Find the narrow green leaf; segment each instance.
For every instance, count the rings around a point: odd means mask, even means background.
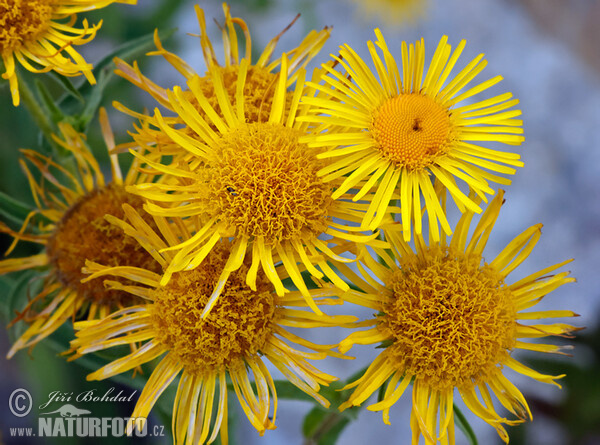
[[[77,116],[75,124],[77,131],[85,131],[89,123],[95,115],[101,103],[103,96],[104,90],[114,75],[115,66],[113,60],[116,57],[120,58],[127,61],[135,59],[154,48],[153,37],[153,32],[146,35],[125,43],[112,52],[95,65],[93,72],[97,82],[95,86],[86,82],[78,89],[79,95],[84,99],[84,105],[81,109],[81,102],[70,95],[66,95],[61,102],[61,108],[66,114]],[[161,40],[167,40],[177,29],[170,29],[170,30],[158,32]]]
[[[9,312],[8,304],[4,302],[5,298],[3,297],[10,293],[12,287],[14,286],[14,282],[7,276],[2,276],[4,277],[0,277],[0,294],[3,298],[0,298],[0,315],[1,319],[5,324],[9,322],[12,316]]]
[[[56,104],[54,99],[43,83],[38,79],[34,81],[39,97],[41,98],[41,102],[52,122],[56,124],[64,119],[64,115],[60,109]]]
[[[1,191],[0,192],[0,213],[9,220],[17,224],[22,225],[24,221],[27,216],[33,209],[29,206],[15,199]]]
[[[468,421],[464,415],[458,407],[454,404],[454,411],[456,424],[459,428],[465,435],[468,440],[470,445],[479,445],[475,434]]]
[[[118,57],[126,61],[135,59],[147,52],[156,49],[154,43],[154,33],[152,32],[133,40],[126,42],[96,64],[93,71],[96,76],[102,70],[106,71],[108,69],[112,71],[114,58]],[[172,36],[177,30],[177,28],[171,28],[171,29],[159,31],[159,38],[163,42]]]
[[[9,321],[13,320],[17,314],[24,310],[27,304],[31,295],[36,295],[43,284],[43,278],[37,270],[26,270],[13,275],[17,276],[12,287],[5,298],[0,299],[1,304],[5,307],[1,311],[5,313]],[[13,342],[18,338],[24,329],[23,323],[20,323],[9,329],[9,339]]]
[[[295,400],[315,402],[313,398],[287,380],[278,380],[274,382],[277,392],[277,397],[281,399]]]
[[[367,368],[363,368],[351,376],[344,382],[335,382],[328,386],[321,389],[320,394],[332,403],[328,409],[318,405],[310,411],[304,420],[302,430],[306,439],[304,444],[319,445],[334,445],[345,428],[348,425],[358,417],[361,407],[353,407],[340,412],[338,409],[339,405],[347,400],[352,390],[340,391],[347,383],[352,382],[364,374]]]
[[[395,342],[391,339],[390,339],[382,341],[377,347],[376,345],[376,349],[385,349],[392,345]]]
[[[75,99],[82,103],[85,102],[83,98],[76,87],[73,84],[68,77],[62,75],[53,70],[52,69],[49,73],[52,78],[61,86],[62,86],[65,91]]]
[[[47,115],[48,113],[44,106],[40,104],[38,99],[31,89],[27,80],[23,73],[24,69],[19,69],[19,90],[21,99],[24,106],[28,111],[31,117],[43,135],[44,139],[50,147],[55,148],[60,147],[53,140],[52,136],[56,131],[56,127],[51,119],[49,119]],[[40,147],[45,148],[47,144],[40,143]]]
[[[78,115],[74,124],[74,125],[78,131],[85,132],[90,122],[94,116],[101,103],[104,90],[108,82],[112,75],[103,71],[102,71],[96,76],[97,84],[93,87],[91,87],[88,94],[82,89],[85,99],[85,104],[83,110]]]
[[[381,385],[379,389],[377,398],[377,402],[381,402],[384,398],[386,389],[389,383],[389,379],[385,384]]]

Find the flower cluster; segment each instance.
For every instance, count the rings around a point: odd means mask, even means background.
[[[68,164],[27,149],[21,162],[36,204],[18,231],[2,223],[0,230],[15,238],[11,251],[19,240],[41,243],[44,250],[30,257],[0,260],[0,274],[37,268],[44,283],[16,319],[28,325],[7,355],[36,344],[72,318],[75,331],[69,359],[125,344],[130,352],[90,374],[88,380],[103,379],[146,366],[152,371],[131,417],[147,417],[162,392],[177,379],[177,391],[172,413],[174,443],[228,443],[228,392],[234,392],[249,421],[260,434],[276,427],[277,385],[265,362],[269,362],[291,383],[325,407],[331,405],[320,389],[338,379],[312,365],[314,360],[343,359],[354,345],[372,345],[382,351],[357,379],[346,383],[348,397],[338,409],[364,405],[390,423],[390,410],[411,384],[413,442],[454,444],[454,395],[459,394],[469,410],[492,426],[508,444],[507,426],[532,418],[525,398],[503,373],[505,367],[542,382],[555,384],[560,377],[540,374],[511,356],[518,349],[561,354],[561,347],[521,339],[567,336],[578,328],[562,323],[533,325],[528,321],[577,316],[568,310],[530,311],[546,294],[573,280],[562,268],[568,260],[514,281],[508,277],[528,257],[541,235],[541,224],[523,231],[491,261],[484,251],[503,203],[503,189],[523,163],[513,149],[524,141],[518,101],[508,92],[489,97],[484,93],[503,78],[476,80],[487,64],[483,54],[456,70],[465,40],[453,49],[444,36],[427,64],[424,39],[402,47],[395,57],[379,29],[367,46],[374,70],[348,45],[311,73],[306,70],[333,30],[311,31],[294,49],[276,56],[277,34],[256,59],[248,26],[224,5],[221,62],[208,37],[203,9],[196,7],[206,71],[200,75],[177,55],[166,50],[157,32],[154,51],[183,75],[182,83],[164,88],[143,74],[137,63],[116,59],[116,73],[157,101],[153,113],[128,108],[127,99],[114,107],[138,120],[127,143],[116,145],[104,108],[99,117],[111,163],[112,179],[107,180],[81,133],[64,121],[54,140]],[[93,83],[91,68],[72,47],[94,37],[98,27],[75,28],[60,21],[86,8],[107,6],[112,1],[23,0],[2,5],[0,47],[15,106],[19,101],[14,58],[32,72],[54,70],[63,77],[82,73]],[[353,331],[335,344],[316,344],[287,329],[342,327]],[[325,308],[346,303],[368,308],[375,314],[364,321],[348,315],[327,315]],[[117,157],[128,153],[134,158],[126,176],[122,174]],[[459,210],[461,217],[453,227],[447,216],[448,204]],[[493,405],[492,394],[513,417],[508,418]],[[378,402],[366,402],[379,390]]]

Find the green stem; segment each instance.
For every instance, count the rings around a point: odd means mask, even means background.
[[[20,76],[19,83],[19,91],[22,102],[26,107],[35,123],[42,132],[45,138],[53,149],[60,155],[62,156],[66,155],[65,150],[61,147],[53,140],[52,136],[55,132],[52,124],[44,113],[42,108],[23,76]]]
[[[339,413],[332,411],[323,419],[321,423],[311,436],[307,437],[304,442],[304,445],[317,445],[320,439],[333,428],[336,426],[339,421],[343,420],[344,417]]]

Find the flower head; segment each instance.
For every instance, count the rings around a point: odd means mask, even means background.
[[[502,368],[506,367],[539,381],[558,385],[555,380],[564,376],[543,375],[517,361],[510,353],[519,349],[561,354],[561,347],[548,344],[524,342],[522,338],[543,338],[549,336],[566,336],[579,328],[564,324],[526,324],[527,320],[577,316],[573,312],[565,310],[527,311],[553,290],[574,280],[568,272],[552,273],[570,261],[554,265],[510,284],[506,281],[509,274],[526,259],[539,239],[541,225],[532,226],[517,237],[491,262],[484,262],[484,249],[502,204],[503,194],[501,190],[483,214],[470,239],[468,233],[473,211],[463,214],[449,243],[444,236],[438,243],[430,237],[429,246],[419,234],[415,238],[415,251],[409,246],[392,226],[384,226],[386,237],[394,248],[390,251],[375,249],[384,262],[378,263],[365,251],[364,263],[383,284],[374,280],[362,265],[364,280],[353,274],[353,281],[363,292],[349,291],[342,297],[346,300],[379,311],[368,330],[353,333],[340,343],[340,351],[346,352],[355,344],[381,344],[384,349],[359,379],[347,386],[356,388],[341,409],[362,404],[380,387],[385,387],[382,400],[366,408],[373,411],[383,411],[383,421],[389,424],[389,411],[412,382],[412,414],[413,444],[417,444],[421,434],[428,443],[454,444],[453,401],[455,388],[469,409],[495,428],[504,441],[508,443],[508,436],[502,424],[514,425],[532,416],[521,392],[503,375]],[[492,403],[492,394],[518,419],[510,420],[498,414]]]
[[[124,309],[99,322],[81,322],[74,324],[78,331],[71,347],[77,350],[77,356],[118,345],[147,341],[138,350],[107,365],[88,376],[88,380],[103,379],[129,370],[162,356],[146,384],[131,417],[146,417],[165,388],[179,375],[179,382],[173,409],[174,443],[211,443],[220,432],[222,444],[227,444],[227,386],[229,380],[248,419],[261,435],[268,429],[275,428],[277,405],[276,387],[264,361],[269,360],[291,382],[325,406],[330,404],[318,393],[321,385],[326,385],[337,379],[313,367],[306,359],[322,359],[328,356],[342,356],[330,350],[335,345],[317,345],[287,331],[286,327],[307,328],[345,325],[354,321],[356,317],[318,315],[296,307],[307,307],[300,292],[291,292],[282,297],[277,295],[271,282],[261,270],[257,274],[253,290],[246,283],[246,276],[253,262],[245,260],[238,269],[231,273],[223,285],[221,296],[207,316],[202,315],[234,245],[227,241],[219,241],[198,268],[175,273],[166,285],[160,285],[161,277],[151,271],[132,267],[104,267],[88,262],[89,279],[95,281],[102,276],[114,276],[137,281],[136,285],[126,287],[128,291],[147,300],[146,304]],[[168,264],[175,253],[165,248],[187,234],[185,226],[157,218],[161,234],[151,230],[125,205],[128,221],[114,221],[138,239],[163,264]],[[311,290],[317,304],[338,304],[341,300],[326,298],[341,292],[332,286]],[[116,280],[105,283],[120,289],[126,288]],[[295,343],[312,351],[308,352],[295,349],[288,343]]]
[[[245,118],[247,122],[267,121],[274,97],[273,90],[278,81],[281,58],[272,59],[277,44],[280,38],[296,19],[285,29],[269,41],[257,60],[253,63],[251,34],[245,22],[240,18],[232,17],[228,5],[223,3],[225,22],[221,28],[224,48],[224,63],[220,64],[207,33],[204,12],[198,5],[195,8],[201,32],[200,37],[201,47],[208,72],[203,75],[199,74],[177,55],[165,50],[156,32],[155,37],[156,50],[148,55],[161,55],[184,76],[186,82],[193,81],[211,106],[220,114],[218,106],[219,94],[223,94],[234,103],[239,94],[243,96],[245,111]],[[300,72],[315,56],[329,37],[331,30],[327,28],[320,31],[312,31],[301,41],[299,45],[288,52],[289,62],[285,68],[286,86],[290,87],[298,78]],[[117,103],[116,107],[150,125],[137,129],[136,141],[154,146],[164,154],[182,154],[178,146],[161,132],[155,130],[156,124],[152,117],[137,113]],[[117,58],[117,73],[138,87],[146,91],[161,105],[169,110],[174,111],[168,96],[168,90],[161,87],[142,74],[136,62],[132,66]],[[204,110],[194,98],[194,94],[184,86],[184,93],[202,118],[212,125],[212,117],[205,114]],[[216,91],[212,78],[211,71],[218,71],[222,80],[220,91]],[[241,28],[245,41],[245,47],[243,51],[238,44],[239,37],[237,27]],[[171,120],[178,123],[184,123],[175,115]]]
[[[31,241],[44,246],[44,252],[25,258],[0,260],[0,274],[40,267],[44,269],[44,286],[14,322],[24,320],[30,325],[7,354],[10,358],[17,350],[33,345],[52,333],[69,318],[84,315],[89,319],[103,318],[113,311],[134,304],[137,300],[125,292],[105,289],[100,282],[80,282],[85,276],[81,270],[87,260],[114,266],[126,264],[140,266],[158,272],[161,266],[135,241],[105,219],[106,214],[124,216],[122,204],[126,203],[142,211],[143,199],[126,192],[125,187],[145,178],[138,173],[136,161],[124,179],[115,154],[110,156],[113,175],[112,182],[107,182],[97,162],[86,145],[82,135],[66,124],[60,124],[62,138],[55,137],[56,142],[73,155],[76,173],[32,150],[23,150],[26,159],[40,172],[42,179],[38,184],[26,162],[20,162],[29,180],[36,207],[29,215],[18,234],[2,223],[0,231],[13,235],[15,241],[6,254],[11,252],[19,240]],[[114,140],[103,108],[100,117],[108,150],[114,148]],[[153,225],[151,217],[144,215],[148,224]]]
[[[522,166],[519,155],[479,146],[480,141],[520,146],[523,140],[521,120],[515,119],[522,111],[512,108],[519,102],[509,93],[470,103],[459,104],[498,83],[502,78],[497,76],[474,86],[469,85],[487,64],[482,53],[452,78],[451,73],[465,45],[465,40],[452,52],[446,36],[442,38],[429,66],[425,72],[425,46],[422,40],[410,45],[402,44],[402,65],[398,66],[379,30],[375,30],[378,40],[368,45],[379,80],[349,45],[342,46],[337,61],[345,70],[345,75],[325,65],[329,74],[323,78],[325,84],[317,87],[322,91],[321,95],[306,98],[304,102],[314,107],[313,116],[305,118],[312,122],[331,124],[335,130],[302,138],[312,147],[323,147],[328,149],[318,157],[331,159],[334,164],[319,173],[329,180],[344,179],[334,194],[334,199],[355,188],[354,200],[361,200],[375,186],[377,192],[369,199],[370,205],[362,223],[363,227],[374,229],[382,222],[392,199],[399,199],[405,240],[410,240],[412,223],[417,234],[422,232],[421,198],[425,203],[434,240],[439,240],[438,220],[446,234],[452,231],[434,193],[432,176],[445,186],[461,211],[481,211],[480,207],[457,186],[456,179],[462,180],[485,202],[486,195],[495,193],[487,181],[508,185],[510,181],[489,171],[514,175],[515,167]],[[383,59],[377,51],[376,46],[382,51]]]
[[[83,21],[82,28],[74,27],[77,13],[102,8],[115,2],[135,4],[136,0],[0,0],[0,50],[5,69],[2,78],[9,80],[14,105],[19,106],[18,80],[15,64],[15,58],[25,68],[32,72],[45,72],[53,70],[64,76],[75,76],[83,74],[91,84],[95,83],[92,68],[72,46],[81,45],[93,40],[102,23],[89,27],[87,20]]]
[[[296,263],[302,263],[310,274],[317,278],[328,277],[341,289],[349,288],[327,263],[326,258],[344,262],[349,260],[341,257],[323,236],[341,246],[349,242],[375,242],[376,234],[367,236],[360,234],[360,228],[340,225],[333,218],[340,218],[358,224],[363,205],[332,199],[332,185],[323,181],[317,173],[327,162],[317,159],[318,149],[313,149],[300,142],[300,137],[310,131],[308,125],[296,118],[306,112],[299,104],[300,96],[312,92],[304,86],[305,71],[300,69],[294,90],[288,91],[286,73],[290,62],[284,54],[280,62],[281,70],[271,93],[270,106],[266,121],[247,122],[247,103],[243,88],[249,64],[242,59],[235,97],[229,98],[222,71],[215,68],[210,70],[211,82],[216,93],[219,114],[205,95],[200,77],[193,77],[188,81],[189,93],[178,87],[168,94],[170,106],[185,127],[179,126],[156,110],[152,120],[163,136],[184,153],[166,164],[154,161],[155,151],[148,156],[139,156],[148,166],[164,176],[160,183],[138,184],[127,189],[149,200],[145,208],[151,215],[179,218],[191,223],[192,236],[171,248],[177,251],[161,280],[165,285],[173,273],[198,267],[210,251],[221,239],[233,238],[232,253],[205,311],[210,311],[230,273],[239,268],[247,255],[251,257],[252,265],[247,272],[247,283],[254,290],[257,270],[262,268],[280,296],[286,291],[274,265],[281,261],[286,272],[315,312],[321,312],[314,303]]]
[[[257,269],[262,268],[281,296],[285,291],[282,281],[275,271],[275,263],[282,261],[286,272],[316,312],[321,311],[312,300],[296,263],[303,263],[309,273],[317,278],[327,277],[344,290],[347,286],[327,263],[327,259],[346,261],[323,240],[323,235],[347,241],[367,241],[373,238],[344,232],[359,231],[358,227],[347,228],[333,221],[335,217],[357,222],[365,204],[344,203],[331,199],[332,185],[324,182],[315,173],[327,164],[315,157],[319,151],[300,143],[298,139],[309,131],[309,125],[296,120],[306,112],[299,102],[301,96],[315,91],[305,88],[305,66],[316,54],[329,36],[329,29],[310,32],[298,46],[283,56],[271,61],[275,47],[283,32],[269,42],[256,63],[252,63],[250,34],[244,20],[231,17],[228,5],[224,4],[225,24],[222,28],[225,53],[225,65],[220,65],[207,35],[203,10],[196,6],[201,32],[200,39],[208,72],[201,77],[176,55],[165,50],[156,35],[157,54],[162,55],[185,76],[186,83],[171,90],[163,89],[141,74],[138,68],[118,61],[118,73],[150,94],[175,116],[164,116],[157,110],[152,117],[136,113],[118,104],[118,108],[140,119],[142,125],[133,136],[139,146],[152,147],[143,158],[150,170],[163,177],[157,183],[140,185],[129,189],[149,201],[145,209],[154,215],[180,218],[191,223],[192,237],[171,248],[178,251],[161,280],[165,285],[173,273],[198,267],[219,239],[234,237],[232,254],[205,310],[205,315],[211,310],[229,274],[240,266],[247,253],[252,257],[253,265],[248,271],[247,282],[254,290]],[[246,40],[245,56],[240,55],[236,26],[242,29]]]

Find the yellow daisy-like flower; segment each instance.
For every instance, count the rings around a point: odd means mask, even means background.
[[[428,0],[372,0],[368,1],[364,0],[353,0],[360,11],[361,17],[378,18],[391,25],[397,26],[403,23],[413,23],[420,19],[425,15],[427,8]]]
[[[322,359],[328,356],[345,357],[331,350],[335,345],[317,345],[287,331],[285,327],[306,328],[348,325],[357,319],[350,316],[328,316],[297,308],[307,306],[300,292],[291,292],[280,298],[274,291],[273,285],[263,272],[257,272],[253,290],[246,283],[246,275],[253,265],[247,260],[223,284],[222,295],[207,317],[202,315],[234,245],[227,241],[217,243],[197,269],[175,273],[166,285],[161,285],[161,276],[149,270],[132,267],[104,267],[88,262],[89,280],[96,280],[101,276],[114,276],[135,281],[141,285],[126,286],[114,281],[105,281],[107,285],[119,290],[124,289],[147,300],[147,304],[124,309],[99,322],[79,322],[74,324],[78,331],[71,345],[77,356],[118,345],[145,342],[138,350],[105,366],[88,376],[88,380],[100,380],[128,371],[162,356],[144,388],[131,417],[147,417],[157,399],[173,380],[180,376],[173,408],[173,431],[175,443],[212,443],[220,432],[221,444],[227,444],[228,380],[232,386],[247,417],[261,435],[268,429],[276,428],[277,396],[275,384],[265,363],[266,358],[293,384],[325,406],[330,403],[319,394],[320,385],[327,385],[336,378],[320,371],[305,359]],[[110,219],[140,241],[165,266],[171,262],[174,254],[167,248],[188,234],[185,225],[169,223],[166,219],[156,218],[163,237],[148,227],[132,208],[126,205],[125,210],[129,222]],[[334,286],[309,291],[318,304],[339,304],[341,300],[326,298],[341,293]],[[296,349],[288,343],[294,343],[313,351],[307,352]]]
[[[571,260],[548,267],[510,284],[505,283],[507,276],[527,258],[540,237],[541,224],[531,227],[518,236],[489,263],[484,261],[483,252],[503,201],[501,189],[483,214],[470,239],[468,234],[473,211],[463,214],[449,243],[443,236],[440,242],[430,241],[428,246],[420,235],[415,236],[416,251],[412,249],[392,226],[384,226],[386,237],[393,247],[391,251],[375,249],[383,262],[379,263],[368,254],[364,256],[364,263],[374,275],[361,267],[363,280],[348,269],[349,278],[364,292],[350,291],[343,296],[345,300],[376,310],[380,314],[370,321],[371,329],[353,333],[340,343],[340,352],[347,352],[353,345],[382,343],[383,351],[371,364],[362,377],[345,388],[356,388],[340,409],[361,405],[380,387],[385,387],[381,401],[366,407],[372,411],[383,411],[383,421],[389,425],[389,410],[413,382],[411,424],[414,445],[423,435],[426,444],[454,444],[453,400],[455,388],[469,409],[495,428],[503,440],[508,443],[508,435],[502,424],[512,425],[522,422],[532,415],[523,394],[503,375],[502,368],[506,367],[541,382],[559,385],[554,381],[564,376],[543,375],[527,367],[510,355],[514,350],[527,350],[560,354],[561,347],[549,344],[525,342],[523,338],[543,338],[549,336],[565,336],[579,329],[563,323],[547,324],[524,324],[529,320],[577,316],[573,312],[565,310],[525,311],[537,304],[545,295],[563,285],[574,281],[567,272],[553,273]],[[509,420],[498,414],[492,403],[492,393],[502,406],[516,416],[518,420]]]
[[[377,243],[376,234],[363,235],[358,224],[365,205],[332,199],[332,185],[324,182],[316,173],[326,162],[316,159],[319,151],[299,142],[299,138],[309,131],[308,124],[296,118],[306,113],[306,107],[300,106],[300,96],[312,92],[305,88],[305,71],[300,68],[294,91],[287,90],[289,61],[285,55],[280,60],[281,72],[272,90],[267,121],[247,122],[247,110],[252,108],[244,92],[249,64],[245,58],[240,63],[235,97],[229,98],[222,70],[213,67],[210,71],[210,81],[214,88],[218,107],[213,106],[204,91],[200,77],[193,77],[188,81],[189,93],[178,86],[168,93],[170,107],[174,110],[185,127],[167,121],[157,109],[153,118],[156,127],[185,154],[167,165],[153,161],[155,153],[139,158],[165,177],[160,183],[139,183],[127,189],[148,200],[145,210],[156,216],[183,218],[194,226],[193,236],[170,248],[177,251],[161,280],[164,286],[173,273],[198,267],[213,247],[222,239],[233,238],[232,252],[203,315],[210,311],[225,284],[230,273],[238,269],[248,254],[253,263],[247,272],[247,284],[254,289],[258,269],[262,269],[281,297],[286,290],[274,266],[279,262],[315,312],[320,313],[299,271],[298,263],[302,263],[308,272],[317,279],[326,276],[339,288],[348,289],[347,285],[327,263],[328,259],[343,262],[351,261],[335,252],[329,243],[368,242]],[[336,222],[334,217],[357,223],[352,227]]]
[[[160,271],[160,265],[132,238],[125,235],[122,230],[105,220],[105,214],[123,216],[122,204],[126,203],[142,211],[143,199],[126,192],[125,187],[140,181],[147,181],[146,177],[138,172],[139,163],[135,161],[124,179],[115,154],[110,156],[113,178],[112,182],[107,182],[97,162],[85,144],[83,137],[69,125],[60,124],[63,140],[56,137],[55,141],[71,153],[76,164],[77,174],[33,150],[22,150],[25,157],[41,174],[40,183],[36,181],[26,162],[21,161],[21,165],[27,175],[37,209],[30,213],[18,234],[0,222],[0,231],[13,235],[15,241],[6,254],[11,252],[20,239],[42,244],[46,250],[33,256],[0,261],[0,274],[42,267],[44,280],[42,289],[14,321],[24,320],[30,325],[8,352],[9,359],[17,350],[33,345],[54,332],[67,320],[80,314],[88,319],[104,318],[113,311],[136,303],[136,299],[124,292],[104,289],[101,283],[80,282],[85,276],[81,271],[86,259],[114,266],[123,264],[136,265],[156,272]],[[114,140],[105,112],[101,109],[101,121],[105,140],[109,151],[114,148]],[[152,218],[146,215],[145,219],[153,226]]]
[[[330,180],[343,178],[343,183],[334,194],[334,199],[355,188],[354,200],[361,200],[374,186],[376,190],[362,224],[364,228],[376,228],[382,221],[394,196],[399,197],[405,239],[409,241],[413,222],[416,234],[422,231],[421,196],[423,197],[434,239],[439,240],[438,220],[447,235],[452,232],[435,194],[431,177],[437,178],[448,190],[460,210],[481,211],[480,207],[456,186],[456,178],[462,180],[486,202],[486,195],[495,193],[487,181],[510,185],[509,179],[490,173],[515,174],[515,167],[523,165],[518,154],[481,147],[477,144],[481,141],[520,146],[523,140],[521,120],[513,119],[522,112],[513,108],[519,102],[509,93],[478,101],[456,106],[498,83],[502,78],[497,76],[474,86],[469,85],[487,64],[482,53],[451,78],[451,73],[465,45],[464,39],[452,53],[445,36],[441,40],[425,73],[425,46],[423,40],[410,45],[402,44],[402,67],[398,66],[380,31],[376,28],[377,42],[368,41],[368,46],[379,80],[349,45],[341,46],[339,57],[334,57],[345,70],[345,75],[325,65],[330,74],[324,77],[325,85],[317,87],[324,93],[320,96],[306,98],[305,103],[313,105],[316,116],[309,118],[311,122],[332,124],[343,128],[302,138],[310,147],[326,147],[327,151],[318,156],[334,161],[318,173]],[[377,51],[376,46],[382,51],[383,59]]]
[[[103,8],[115,2],[131,4],[135,4],[137,0],[0,0],[0,50],[5,69],[2,78],[8,79],[14,105],[19,106],[18,80],[15,64],[15,59],[25,68],[32,72],[45,72],[53,70],[64,76],[75,76],[83,74],[91,84],[95,84],[92,68],[72,46],[81,45],[93,40],[102,23],[89,27],[87,20],[83,21],[82,28],[75,27],[76,13]]]
[[[273,90],[279,75],[277,71],[281,70],[280,58],[271,61],[276,45],[281,37],[297,18],[291,24],[268,43],[256,62],[252,64],[252,41],[248,26],[241,18],[232,17],[228,4],[222,3],[226,23],[221,27],[224,52],[224,66],[220,65],[212,44],[207,34],[204,12],[197,4],[195,8],[201,32],[200,43],[206,65],[209,70],[218,70],[223,80],[224,90],[218,94],[226,94],[233,102],[238,94],[238,84],[242,89],[245,108],[245,118],[248,122],[267,121],[273,100]],[[289,62],[285,68],[286,86],[289,87],[297,81],[300,72],[315,56],[330,36],[331,30],[327,27],[320,31],[311,31],[297,47],[288,52]],[[218,106],[218,96],[215,90],[210,73],[200,75],[177,55],[164,49],[157,32],[154,40],[158,50],[148,55],[161,55],[189,81],[193,79],[212,107],[220,113]],[[116,73],[147,92],[162,106],[171,111],[175,112],[169,100],[167,89],[161,87],[142,74],[136,62],[132,66],[116,58]],[[147,126],[138,130],[136,139],[140,144],[153,145],[164,154],[182,155],[182,150],[161,132]],[[118,109],[156,127],[154,120],[150,117],[128,109],[120,103],[114,103]],[[205,115],[203,110],[194,100],[191,91],[184,91],[202,118],[210,121],[210,117]],[[245,46],[243,57],[238,43],[240,39],[235,25],[242,29]],[[173,123],[183,123],[176,116],[171,118]]]

